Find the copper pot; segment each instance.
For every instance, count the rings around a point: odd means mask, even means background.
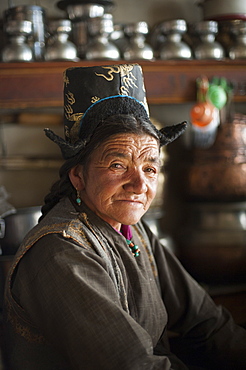
[[[185,191],[188,198],[203,201],[241,201],[246,200],[246,120],[245,116],[237,114],[233,122],[222,124],[219,128],[215,142],[212,147],[205,149],[195,149],[190,152],[189,162],[185,167]]]

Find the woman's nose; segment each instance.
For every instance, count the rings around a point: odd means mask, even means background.
[[[147,187],[145,175],[139,171],[134,171],[129,177],[127,182],[123,186],[126,191],[131,192],[138,194],[141,194],[147,192],[148,187]]]

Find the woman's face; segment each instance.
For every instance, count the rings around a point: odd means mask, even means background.
[[[92,153],[89,164],[84,171],[81,165],[77,169],[80,180],[80,187],[79,187],[81,198],[88,207],[104,220],[115,228],[119,230],[122,224],[135,224],[143,215],[148,209],[156,193],[158,181],[158,174],[160,169],[159,146],[156,139],[146,134],[140,136],[135,134],[118,134],[113,136],[107,141],[102,144]]]

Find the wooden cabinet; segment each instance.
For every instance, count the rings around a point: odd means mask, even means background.
[[[196,78],[202,75],[206,75],[209,79],[215,76],[224,77],[231,81],[234,85],[234,101],[239,102],[246,102],[246,60],[202,61],[195,60],[179,61],[159,61],[139,61],[143,68],[147,93],[147,97],[149,104],[166,104],[191,102],[196,100]],[[63,72],[66,68],[71,67],[110,64],[115,63],[111,61],[83,61],[79,62],[66,62],[0,63],[0,109],[13,109],[49,107],[58,107],[63,106]],[[114,64],[124,63],[124,61],[118,61]]]

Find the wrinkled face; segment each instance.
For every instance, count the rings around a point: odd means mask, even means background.
[[[159,150],[159,146],[156,139],[146,134],[140,136],[135,134],[118,134],[111,137],[93,152],[89,164],[85,171],[81,165],[77,171],[81,180],[80,185],[80,189],[81,198],[89,208],[104,220],[119,230],[122,224],[135,224],[143,215],[148,209],[156,193],[158,181],[158,175],[160,167]]]

